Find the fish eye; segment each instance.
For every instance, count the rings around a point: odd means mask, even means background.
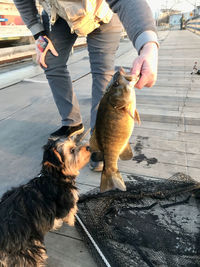
[[[119,86],[119,82],[117,81],[115,82],[114,82],[113,86],[115,87]]]

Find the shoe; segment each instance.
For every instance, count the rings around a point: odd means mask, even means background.
[[[91,155],[89,164],[89,168],[94,171],[99,172],[101,172],[103,169],[103,164],[104,166],[103,160],[103,156],[102,152],[93,152]]]
[[[50,137],[53,138],[64,138],[71,137],[71,136],[80,134],[84,131],[84,127],[83,124],[80,124],[76,126],[63,126],[56,131],[50,134]]]

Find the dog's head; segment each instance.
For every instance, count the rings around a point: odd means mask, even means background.
[[[83,145],[77,146],[73,140],[69,139],[56,139],[58,140],[49,139],[47,143],[44,147],[44,151],[42,165],[42,169],[49,174],[52,175],[59,172],[60,173],[65,176],[75,176],[79,174],[79,170],[87,164],[89,160],[90,156],[90,150],[88,145]]]

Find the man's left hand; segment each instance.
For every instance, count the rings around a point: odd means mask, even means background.
[[[37,60],[36,58],[37,63],[41,65],[42,67],[47,68],[47,65],[45,61],[46,59],[46,55],[49,50],[54,56],[58,56],[58,54],[51,40],[46,36],[40,36],[36,41],[36,46]]]

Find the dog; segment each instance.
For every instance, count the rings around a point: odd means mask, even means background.
[[[83,145],[76,146],[74,141],[70,139],[62,140],[58,140],[49,139],[44,149],[41,172],[38,176],[31,180],[26,184],[12,189],[3,195],[0,202],[0,267],[38,267],[45,266],[47,255],[44,243],[44,235],[50,230],[60,228],[63,222],[67,223],[68,225],[73,226],[75,222],[75,215],[77,211],[78,191],[75,182],[75,177],[79,174],[79,170],[88,163],[90,156],[90,151],[89,146]]]

